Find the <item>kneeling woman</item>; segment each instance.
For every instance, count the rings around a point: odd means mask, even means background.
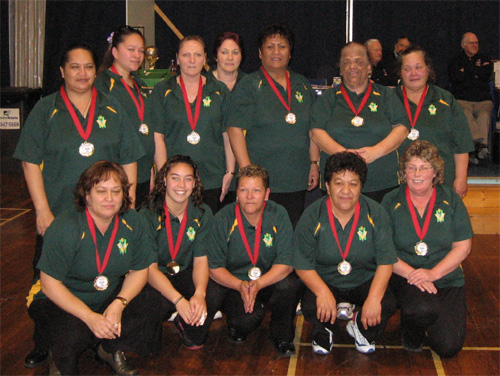
[[[38,264],[40,270],[41,292],[36,294],[29,310],[36,323],[46,329],[54,362],[51,366],[51,375],[59,370],[61,374],[78,374],[77,364],[80,356],[87,348],[100,342],[97,352],[98,358],[111,366],[117,375],[135,375],[138,371],[126,363],[123,351],[132,351],[144,356],[149,354],[141,337],[148,326],[147,312],[150,308],[143,294],[138,295],[147,281],[148,270],[152,257],[152,247],[148,242],[143,219],[133,210],[127,211],[130,204],[128,192],[129,184],[123,168],[113,162],[99,161],[83,172],[76,187],[75,196],[76,210],[69,210],[57,217],[46,232],[41,260]]]
[[[384,197],[383,204],[391,217],[398,260],[394,267],[394,273],[390,285],[395,294],[401,310],[401,323],[404,348],[411,351],[420,351],[426,334],[429,346],[442,357],[450,357],[456,355],[462,348],[465,339],[466,327],[466,306],[463,270],[460,266],[470,252],[473,234],[468,213],[461,199],[455,191],[446,186],[442,186],[444,179],[444,164],[435,146],[426,141],[417,140],[406,149],[400,161],[400,171],[404,184]]]
[[[148,208],[140,212],[147,218],[156,253],[156,259],[149,269],[149,284],[158,291],[161,308],[158,322],[160,326],[154,344],[158,350],[161,339],[161,323],[177,310],[178,314],[174,320],[175,327],[181,335],[184,347],[192,350],[201,348],[205,341],[216,310],[210,295],[208,260],[205,251],[205,237],[211,225],[213,217],[211,210],[206,204],[202,204],[203,196],[203,188],[197,167],[190,157],[177,155],[170,158],[157,175],[154,188],[150,196]]]

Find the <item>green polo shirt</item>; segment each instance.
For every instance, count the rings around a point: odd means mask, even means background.
[[[473,233],[468,213],[461,199],[450,187],[436,185],[436,200],[428,231],[424,239],[429,248],[427,256],[418,256],[413,248],[419,240],[414,227],[408,207],[405,194],[406,185],[402,185],[384,197],[382,204],[389,214],[394,232],[394,241],[398,257],[415,269],[420,268],[431,269],[443,259],[451,251],[452,243],[472,238]],[[460,265],[453,271],[434,283],[438,288],[464,286],[464,274]],[[420,227],[422,228],[428,211],[428,207],[421,218],[416,211]]]
[[[145,109],[144,121],[140,120],[136,106],[125,87],[121,81],[122,76],[118,75],[108,69],[98,75],[95,81],[95,85],[97,89],[117,99],[126,111],[146,154],[142,158],[138,160],[138,183],[146,182],[150,180],[151,169],[153,165],[154,161],[155,146],[154,141],[154,130],[150,121],[148,122],[149,101],[147,99],[148,90],[144,82],[133,71],[132,75],[138,86],[144,101]],[[146,134],[141,133],[139,129],[142,123],[147,123],[150,133]],[[138,104],[139,102],[139,95],[135,87],[131,89]]]
[[[201,210],[195,207],[191,200],[189,200],[187,211],[187,221],[178,253],[174,260],[180,265],[180,272],[192,266],[194,257],[201,257],[206,255],[206,239],[212,224],[213,216],[210,208],[206,205],[202,203]],[[148,230],[153,239],[155,254],[155,260],[158,264],[159,270],[166,274],[166,266],[172,259],[170,252],[165,224],[165,220],[161,218],[161,215],[148,209],[143,209],[140,213],[145,217],[148,224]],[[174,248],[177,241],[181,224],[179,219],[168,212],[171,225]]]
[[[266,168],[269,174],[271,191],[275,193],[295,192],[307,189],[310,167],[309,151],[310,141],[309,135],[310,111],[314,98],[314,94],[306,78],[289,70],[291,86],[291,112],[296,115],[296,124],[290,124],[285,121],[285,117],[289,112],[278,98],[267,81],[261,69],[243,78],[233,90],[230,103],[228,115],[225,122],[226,127],[243,128],[246,132],[246,144],[251,162]],[[288,98],[287,93],[281,85],[274,81],[277,88],[284,100],[288,105]]]
[[[31,112],[24,126],[13,157],[20,160],[39,165],[43,162],[43,177],[45,189],[51,211],[56,216],[66,209],[73,206],[73,190],[83,171],[99,160],[108,160],[123,165],[135,162],[144,155],[143,149],[124,109],[115,99],[98,91],[95,115],[92,132],[88,140],[96,148],[92,156],[86,157],[79,154],[79,147],[84,140],[79,134],[67,109],[58,91],[40,100]],[[79,111],[74,108],[85,131],[87,126],[87,120],[82,117]]]
[[[119,226],[108,263],[102,274],[109,279],[109,287],[103,291],[99,291],[94,288],[94,279],[99,275],[96,263],[96,249],[88,226],[85,212],[78,212],[75,208],[66,211],[55,219],[45,234],[42,255],[38,264],[39,269],[56,280],[61,281],[70,292],[80,299],[94,311],[98,310],[118,286],[122,278],[131,270],[142,270],[148,267],[153,261],[152,245],[147,235],[144,220],[133,209],[119,217]],[[100,259],[102,264],[114,225],[114,219],[103,236],[95,226],[97,245]],[[35,297],[35,299],[47,298],[41,291]]]
[[[338,144],[350,149],[356,149],[376,145],[389,135],[395,125],[402,124],[409,128],[409,122],[402,104],[396,96],[393,89],[373,83],[372,91],[359,115],[364,119],[364,124],[357,128],[350,123],[354,115],[343,96],[339,87],[327,90],[318,98],[312,108],[311,127],[325,130]],[[368,164],[368,174],[366,183],[363,188],[363,192],[369,192],[383,190],[398,185],[398,153],[394,151]],[[344,87],[355,108],[358,109],[366,91],[359,95]],[[329,155],[322,151],[321,158],[321,171],[323,171]]]
[[[445,185],[452,187],[455,179],[455,167],[454,154],[468,153],[475,150],[467,120],[460,106],[451,93],[434,85],[429,85],[429,89],[424,101],[421,111],[416,123],[415,127],[419,132],[419,140],[424,140],[430,142],[436,146],[440,155],[445,163]],[[407,137],[398,150],[401,156],[404,151],[412,142]],[[401,85],[396,88],[397,96],[404,105],[402,89]],[[409,101],[412,118],[415,115],[417,104]]]
[[[173,156],[178,154],[190,156],[197,165],[205,189],[213,189],[222,187],[222,180],[226,170],[223,140],[222,134],[225,130],[222,125],[226,110],[229,92],[225,84],[208,76],[203,88],[199,119],[195,130],[200,136],[199,144],[193,145],[187,141],[187,137],[192,131],[189,124],[181,88],[174,77],[168,80],[162,81],[155,86],[151,95],[152,117],[155,131],[164,135],[168,156]],[[196,99],[191,105],[191,110],[194,118]]]
[[[236,202],[226,206],[215,215],[212,229],[208,239],[208,256],[210,269],[225,268],[236,277],[242,280],[249,281],[248,270],[253,267],[241,237],[238,222],[235,215]],[[271,201],[267,201],[263,216],[261,234],[259,254],[256,266],[260,268],[263,274],[267,273],[274,264],[292,265],[292,242],[293,232],[291,223],[285,208]],[[254,249],[256,228],[247,221],[243,213],[241,213],[245,233],[252,253]]]
[[[318,200],[312,204],[305,210],[298,223],[294,238],[294,267],[298,270],[315,270],[326,284],[333,287],[344,289],[352,289],[372,279],[378,266],[393,264],[397,261],[396,253],[392,239],[392,233],[389,219],[381,205],[365,196],[361,195],[359,200],[360,204],[360,213],[356,231],[348,254],[345,260],[351,264],[353,270],[347,275],[341,275],[337,269],[338,264],[343,260],[331,228],[327,208],[327,197]],[[354,214],[343,230],[339,221],[335,218],[335,226],[343,252],[347,243],[354,219]]]

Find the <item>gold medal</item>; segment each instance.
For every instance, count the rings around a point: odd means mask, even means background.
[[[364,120],[363,118],[359,116],[356,116],[352,118],[351,123],[353,126],[358,127],[362,126],[364,124]]]
[[[421,241],[417,242],[414,248],[417,255],[421,256],[425,256],[428,252],[428,246],[425,242]]]
[[[408,134],[407,138],[413,141],[417,140],[419,137],[419,131],[417,129],[413,128],[412,128],[411,132]]]
[[[293,113],[290,112],[286,115],[285,120],[288,124],[295,124],[296,122],[296,115]]]
[[[167,264],[166,269],[167,274],[171,276],[176,275],[180,270],[180,268],[179,264],[174,261],[172,261]]]
[[[352,267],[350,263],[344,260],[343,261],[339,263],[337,268],[338,272],[342,275],[347,275],[352,271]]]
[[[102,275],[100,275],[96,277],[94,281],[94,288],[99,291],[103,291],[107,289],[109,286],[109,281],[107,277]]]
[[[262,273],[261,269],[255,266],[251,268],[250,268],[248,272],[248,275],[251,280],[256,280],[260,278],[262,274]]]
[[[139,128],[139,132],[144,135],[148,135],[149,133],[149,128],[147,124],[143,123],[142,123]]]
[[[187,140],[190,144],[194,145],[198,144],[200,140],[200,136],[197,132],[193,131],[187,136]]]
[[[80,145],[79,150],[80,155],[84,156],[85,157],[89,157],[93,155],[94,151],[94,146],[92,143],[85,141]]]

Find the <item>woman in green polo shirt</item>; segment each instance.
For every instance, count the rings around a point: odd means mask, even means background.
[[[407,148],[400,160],[400,173],[404,184],[384,197],[383,204],[389,215],[394,232],[394,241],[398,257],[390,284],[401,310],[401,325],[404,348],[410,351],[420,351],[425,340],[432,349],[442,357],[450,357],[455,355],[462,349],[466,332],[466,305],[463,268],[461,264],[470,252],[473,234],[468,214],[464,204],[456,192],[449,187],[442,185],[444,178],[444,164],[435,146],[426,141],[417,140]]]
[[[144,58],[145,43],[144,38],[140,31],[127,25],[118,27],[108,38],[109,46],[105,54],[103,63],[99,69],[95,84],[96,88],[115,98],[120,102],[127,113],[144,150],[147,154],[137,161],[137,184],[135,205],[138,209],[146,200],[149,193],[155,149],[154,142],[154,133],[148,120],[149,103],[146,98],[148,91],[145,84],[136,74],[137,70],[141,68]]]

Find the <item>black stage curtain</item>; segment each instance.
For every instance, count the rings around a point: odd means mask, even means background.
[[[9,46],[8,5],[8,1],[4,0],[0,0],[0,13],[1,17],[0,22],[0,30],[1,35],[0,40],[1,51],[0,82],[1,87],[6,87],[10,86],[10,75],[9,52]]]

